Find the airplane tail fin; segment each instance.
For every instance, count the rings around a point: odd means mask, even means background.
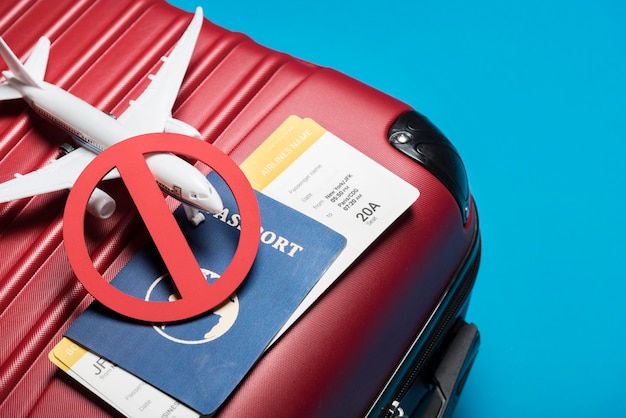
[[[46,37],[41,37],[35,46],[29,58],[25,61],[24,66],[27,71],[34,80],[39,83],[39,82],[43,81],[47,66],[50,48],[50,40]]]
[[[0,54],[10,69],[2,73],[7,79],[15,78],[25,84],[32,86],[41,88],[47,64],[50,46],[50,41],[44,37],[40,38],[29,58],[23,65],[0,36]],[[0,99],[4,99],[17,98],[22,96],[16,90],[6,83],[0,84]]]

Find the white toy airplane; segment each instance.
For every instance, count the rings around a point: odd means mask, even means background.
[[[65,129],[81,147],[54,161],[42,168],[25,175],[15,174],[16,178],[0,184],[0,203],[53,191],[71,188],[82,171],[96,155],[111,145],[140,134],[159,132],[173,132],[201,138],[200,133],[193,127],[172,117],[171,111],[194,48],[203,20],[202,9],[198,8],[189,26],[169,56],[162,59],[164,63],[157,73],[149,76],[151,83],[120,117],[116,119],[56,86],[43,81],[51,42],[42,36],[29,58],[23,65],[0,37],[0,53],[10,70],[2,72],[7,81],[0,84],[0,100],[22,98],[39,114]],[[200,210],[215,214],[223,210],[221,198],[203,174],[189,163],[171,153],[159,153],[146,156],[146,161],[161,190],[182,202],[188,219],[192,224],[197,225],[205,219]],[[115,209],[115,200],[97,187],[89,200],[88,211],[96,217],[105,218],[111,216]],[[119,177],[117,170],[113,170],[104,179]]]

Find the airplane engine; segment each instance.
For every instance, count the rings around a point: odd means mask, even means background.
[[[98,218],[102,219],[106,219],[110,217],[115,211],[116,207],[116,203],[114,199],[109,195],[105,192],[98,188],[95,188],[93,192],[89,199],[87,206],[87,211],[92,215]]]
[[[202,137],[198,130],[192,126],[180,120],[173,118],[168,118],[165,123],[164,132],[181,134],[197,138],[202,140]]]

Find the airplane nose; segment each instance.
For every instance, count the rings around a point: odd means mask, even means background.
[[[206,179],[206,183],[204,186],[201,194],[202,198],[198,199],[202,207],[202,209],[212,214],[221,212],[224,208],[223,203],[221,198],[217,192],[211,184]]]

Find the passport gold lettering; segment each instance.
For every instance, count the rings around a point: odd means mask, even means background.
[[[304,250],[302,246],[296,243],[292,242],[288,239],[271,231],[265,231],[261,226],[261,234],[260,239],[261,243],[266,244],[279,251],[286,254],[290,257],[294,257],[298,253]],[[224,208],[221,212],[212,216],[230,226],[241,230],[241,216],[237,213],[231,213],[230,209]]]
[[[289,244],[291,248],[289,252],[287,254],[291,257],[293,257],[294,256],[296,252],[303,251],[303,247],[293,242]]]
[[[274,232],[270,231],[263,231],[261,235],[261,242],[265,244],[271,244],[275,242],[276,240],[276,235]]]
[[[294,257],[295,254],[303,250],[303,247],[295,243],[291,242],[285,238],[271,231],[263,231],[263,228],[261,228],[261,243],[271,245],[275,249],[283,253],[285,253],[290,257]]]
[[[236,227],[239,230],[241,230],[241,226],[240,224],[241,218],[240,214],[236,213],[231,214],[229,208],[225,208],[220,212],[213,215],[213,217],[223,222],[232,227]]]
[[[226,222],[229,226],[236,227],[239,229],[240,229],[240,215],[238,214],[233,214],[230,220]]]

